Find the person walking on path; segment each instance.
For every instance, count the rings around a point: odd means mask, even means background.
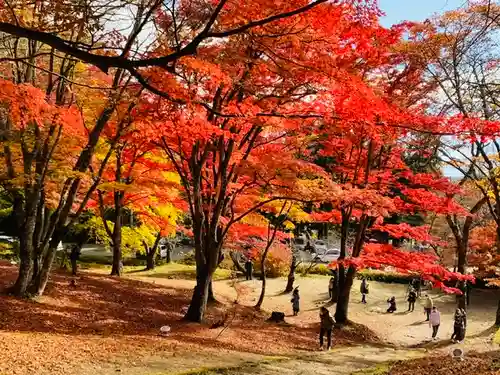
[[[331,277],[329,281],[329,298],[332,299],[334,294],[335,282],[335,278],[333,277]]]
[[[429,325],[432,329],[432,340],[435,340],[439,329],[440,323],[440,313],[434,305],[431,312],[429,316]]]
[[[457,308],[455,312],[454,319],[454,331],[452,335],[451,340],[454,342],[459,342],[463,341],[465,336],[466,320],[466,313],[465,309]]]
[[[323,348],[324,342],[324,336],[326,333],[327,339],[327,350],[331,350],[332,332],[335,321],[326,307],[321,307],[320,312],[320,335],[319,339],[320,343],[320,350],[324,349]]]
[[[294,316],[297,316],[300,310],[300,297],[298,287],[296,287],[293,292],[293,293],[291,301],[292,305],[293,313]]]
[[[362,280],[360,288],[360,292],[362,296],[362,298],[361,303],[367,304],[366,303],[366,296],[369,292],[368,286],[367,282],[365,278],[362,278]]]
[[[80,257],[82,244],[78,243],[72,246],[71,251],[69,256],[71,263],[72,275],[77,277],[77,273],[78,267],[77,263]]]
[[[408,309],[408,311],[414,311],[416,299],[417,299],[417,295],[414,289],[411,287],[408,294],[408,299],[407,299],[409,304]]]
[[[246,262],[245,262],[246,280],[252,280],[253,276],[253,264],[250,258],[247,258]]]
[[[426,321],[429,321],[431,312],[433,307],[433,302],[432,298],[428,295],[426,293],[425,297],[426,297],[424,308],[424,310],[426,314]]]

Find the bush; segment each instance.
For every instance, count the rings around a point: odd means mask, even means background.
[[[0,242],[0,259],[13,260],[18,260],[19,250],[19,244],[16,242],[12,243]]]
[[[300,264],[296,269],[296,273],[304,275],[309,274],[328,276],[332,276],[332,272],[330,268],[325,264],[317,264],[311,267],[311,264],[307,263],[305,264]]]
[[[395,272],[380,271],[380,270],[365,269],[357,272],[357,278],[360,279],[364,277],[368,280],[373,281],[377,281],[387,283],[391,283],[408,284],[411,280],[415,278],[415,275],[411,274],[403,274]]]
[[[195,255],[194,251],[190,251],[181,259],[176,262],[182,264],[187,265],[194,265],[196,264]]]
[[[266,260],[266,276],[272,278],[283,276],[287,275],[289,270],[291,259],[291,255],[290,250],[286,247],[279,243],[276,243],[269,249]],[[260,252],[253,255],[253,261],[254,273],[259,276],[261,267],[261,256]]]

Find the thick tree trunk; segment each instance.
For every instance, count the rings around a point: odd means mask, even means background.
[[[12,289],[13,294],[19,297],[24,297],[32,280],[34,268],[35,252],[33,246],[33,238],[36,220],[35,216],[27,218],[25,224],[21,227],[20,244],[20,258],[19,273],[16,281]]]
[[[348,321],[348,308],[350,296],[350,292],[353,284],[354,277],[356,272],[354,267],[350,266],[346,274],[344,271],[343,266],[340,266],[339,288],[339,292],[338,299],[336,307],[335,318],[336,322],[340,324],[346,324]]]
[[[121,234],[118,238],[114,236],[113,244],[113,253],[112,266],[111,275],[114,276],[121,276],[121,264],[122,260],[121,243]]]
[[[27,248],[26,244],[22,244],[23,241],[21,239],[20,252],[20,258],[19,271],[17,279],[12,289],[13,294],[19,297],[24,297],[26,294],[29,285],[32,279],[34,263],[33,262],[33,252],[30,244],[29,248]]]
[[[147,253],[146,258],[147,264],[146,269],[149,270],[153,270],[155,267],[155,255],[150,249]]]
[[[265,256],[267,252],[265,252],[263,256],[263,258],[261,262],[261,278],[262,282],[260,295],[258,300],[255,306],[256,309],[260,309],[264,300],[266,287],[266,272],[265,263],[266,261]]]
[[[293,291],[293,287],[295,279],[295,271],[297,267],[297,262],[295,254],[293,257],[292,255],[292,259],[288,276],[287,283],[284,293],[289,293]]]
[[[211,285],[212,275],[205,266],[201,269],[198,269],[197,276],[197,283],[194,289],[190,305],[184,319],[192,322],[196,322],[200,323],[203,321],[206,308],[208,300],[210,285]]]
[[[496,313],[496,316],[495,325],[500,326],[500,298],[498,304],[498,305]]]
[[[171,262],[171,249],[172,251],[170,244],[167,244],[166,261],[167,264],[170,264]]]
[[[44,292],[49,279],[51,268],[56,255],[57,248],[57,244],[54,246],[51,245],[46,256],[45,257],[41,268],[39,273],[34,281],[33,288],[35,294],[41,296]]]

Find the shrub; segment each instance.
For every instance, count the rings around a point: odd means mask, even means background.
[[[296,269],[296,273],[304,275],[309,274],[328,276],[332,275],[332,272],[330,268],[325,264],[316,264],[312,267],[310,263],[306,263],[304,264],[300,264]]]
[[[377,281],[387,283],[393,283],[408,284],[416,276],[412,274],[405,274],[394,272],[390,272],[378,270],[369,269],[365,269],[357,272],[357,278],[359,279],[363,277],[371,281]]]
[[[188,265],[194,265],[196,264],[195,255],[194,251],[190,251],[181,259],[176,262],[178,263]]]
[[[266,277],[278,277],[287,275],[290,267],[290,263],[292,260],[292,255],[290,249],[286,246],[280,243],[275,243],[269,250],[267,254],[266,263]],[[261,253],[254,255],[254,262],[253,260],[254,269],[258,275],[260,271]]]

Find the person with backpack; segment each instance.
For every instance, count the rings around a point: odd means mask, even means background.
[[[319,339],[320,343],[320,350],[322,350],[324,345],[324,336],[326,333],[327,339],[327,350],[331,350],[332,332],[335,321],[326,307],[321,307],[320,312],[320,335]]]
[[[451,337],[451,339],[454,343],[463,341],[465,337],[466,321],[466,312],[465,310],[461,308],[457,308],[455,312],[454,319],[454,331]]]
[[[298,287],[296,287],[293,292],[292,298],[291,300],[293,312],[294,317],[295,316],[297,316],[300,310],[300,298],[299,291]]]
[[[417,294],[414,288],[412,287],[411,286],[408,294],[408,298],[407,300],[409,304],[408,311],[411,312],[409,311],[413,312],[415,307],[415,303],[417,298]]]
[[[362,278],[362,280],[360,288],[360,292],[362,296],[362,298],[361,303],[367,304],[366,303],[366,296],[369,292],[368,286],[367,282],[365,278]]]

